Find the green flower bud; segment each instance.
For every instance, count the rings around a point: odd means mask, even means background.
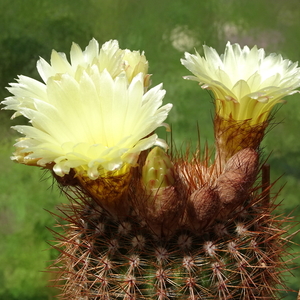
[[[154,147],[149,153],[147,157],[144,165],[142,169],[142,181],[147,189],[153,189],[164,188],[170,186],[174,184],[174,167],[169,157],[165,151],[158,147]]]

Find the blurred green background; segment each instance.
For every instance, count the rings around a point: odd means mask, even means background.
[[[40,56],[48,60],[52,49],[68,53],[73,40],[84,49],[91,38],[95,37],[101,44],[110,39],[118,39],[121,48],[128,48],[132,50],[145,50],[150,66],[154,86],[162,81],[167,92],[165,103],[171,102],[175,105],[167,121],[172,125],[173,137],[179,149],[184,141],[197,141],[197,123],[200,127],[201,141],[213,146],[213,134],[212,127],[213,105],[210,95],[204,91],[194,82],[184,81],[181,76],[190,74],[180,63],[184,51],[194,52],[194,47],[201,53],[203,43],[213,47],[222,53],[228,40],[252,47],[255,44],[266,49],[267,53],[276,52],[293,61],[300,60],[300,0],[200,0],[196,1],[174,0],[0,0],[0,89],[1,99],[9,95],[5,88],[17,75],[22,74],[39,79],[35,66],[36,62]],[[10,121],[11,111],[0,111],[0,118],[0,274],[0,300],[32,300],[53,299],[54,291],[47,286],[50,275],[43,272],[57,254],[54,250],[50,250],[47,241],[51,241],[52,236],[45,226],[53,228],[55,221],[46,210],[55,211],[55,206],[66,200],[59,193],[49,176],[37,168],[32,168],[12,163],[9,158],[16,133],[9,129],[11,125],[26,121],[21,118]],[[300,122],[300,95],[294,95],[287,98],[287,104],[282,106],[276,114],[278,125],[269,132],[263,142],[265,156],[271,153],[270,160],[273,181],[283,174],[276,186],[278,190],[285,183],[279,198],[283,203],[279,211],[289,215],[290,211],[299,220],[300,158],[299,154],[300,144],[299,128]],[[289,287],[296,290],[300,288],[300,272],[296,270],[293,275],[287,274],[287,283]],[[295,292],[283,295],[288,299],[296,299]],[[300,243],[299,235],[293,241]],[[299,247],[294,247],[293,252],[299,251]]]

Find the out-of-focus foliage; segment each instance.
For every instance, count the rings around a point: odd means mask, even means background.
[[[92,37],[96,37],[100,44],[110,39],[118,39],[121,47],[133,50],[144,50],[149,61],[153,84],[163,82],[167,92],[165,103],[171,102],[175,105],[167,121],[172,125],[174,141],[179,149],[183,141],[193,141],[195,145],[198,136],[197,123],[200,129],[201,142],[213,143],[213,135],[212,124],[213,108],[211,96],[193,82],[184,81],[181,76],[189,74],[179,61],[185,51],[194,52],[194,47],[201,53],[201,46],[204,42],[222,52],[228,40],[244,45],[264,47],[268,53],[277,52],[294,61],[300,60],[300,2],[296,0],[283,1],[279,0],[212,0],[208,1],[164,0],[143,1],[139,0],[25,0],[1,0],[0,5],[0,91],[1,99],[9,95],[5,88],[19,73],[39,79],[35,66],[37,60],[40,56],[48,60],[52,49],[68,53],[73,40],[84,48]],[[10,112],[0,111],[1,160],[0,229],[1,240],[0,245],[0,298],[5,300],[26,299],[51,299],[52,291],[44,287],[47,275],[41,272],[56,255],[55,251],[42,250],[49,248],[45,241],[51,240],[51,235],[44,226],[52,227],[55,222],[44,209],[54,210],[54,206],[65,200],[57,192],[46,189],[51,185],[51,181],[39,181],[43,171],[19,165],[14,165],[9,159],[11,149],[6,144],[11,144],[16,135],[9,129],[10,125],[27,121],[20,118],[9,122]],[[269,161],[271,166],[273,180],[285,173],[277,187],[286,182],[286,186],[281,193],[286,214],[295,208],[294,215],[299,215],[300,163],[299,149],[300,99],[299,94],[287,98],[288,103],[277,112],[275,120],[281,123],[269,132],[263,144],[266,156],[272,151]],[[295,289],[300,288],[300,271],[294,271],[295,277],[288,278],[288,286]],[[290,294],[287,299],[295,299],[295,294]],[[294,240],[300,242],[299,237]]]

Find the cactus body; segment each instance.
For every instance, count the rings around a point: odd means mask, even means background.
[[[211,167],[204,167],[205,163],[195,159],[189,163],[179,159],[171,159],[174,169],[174,183],[167,191],[165,187],[155,188],[156,194],[150,193],[147,185],[143,184],[141,167],[132,170],[127,191],[114,201],[120,201],[121,205],[113,205],[114,211],[107,209],[107,204],[114,200],[109,196],[118,191],[118,184],[111,184],[111,192],[106,185],[105,202],[82,187],[81,179],[69,186],[67,181],[59,181],[71,204],[62,208],[65,234],[58,236],[59,243],[56,247],[62,253],[53,266],[59,274],[57,284],[62,290],[61,299],[89,300],[94,299],[206,299],[279,299],[278,291],[282,288],[281,273],[286,267],[281,259],[289,239],[285,237],[288,229],[283,229],[284,220],[271,214],[275,206],[272,201],[268,201],[268,187],[264,186],[264,192],[254,181],[259,176],[258,155],[254,150],[244,149],[228,161],[221,174]],[[113,176],[90,183],[101,186],[101,181],[117,183]],[[208,172],[213,180],[209,183],[202,183]],[[139,165],[143,166],[145,162],[140,161]],[[157,203],[163,203],[159,208]]]

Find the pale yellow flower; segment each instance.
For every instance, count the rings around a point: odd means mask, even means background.
[[[295,89],[300,86],[300,69],[297,63],[293,63],[287,59],[283,59],[281,55],[273,54],[266,56],[264,49],[259,49],[255,46],[250,50],[246,45],[243,49],[237,44],[231,45],[229,41],[226,46],[224,54],[219,55],[215,49],[204,45],[204,56],[185,53],[185,59],[180,60],[182,64],[196,76],[187,76],[184,78],[199,81],[202,88],[211,90],[214,94],[216,101],[216,113],[225,118],[232,118],[236,120],[242,120],[251,119],[251,124],[256,124],[265,121],[268,117],[270,111],[275,104],[281,101],[284,96],[296,93]]]
[[[11,109],[17,111],[13,116],[22,115],[29,119],[32,126],[20,125],[12,127],[25,136],[16,143],[17,153],[13,158],[22,163],[53,167],[53,171],[60,176],[68,174],[73,168],[80,172],[85,172],[89,178],[95,179],[107,172],[121,170],[136,163],[140,152],[155,145],[167,147],[165,141],[159,139],[153,132],[158,126],[164,126],[164,122],[172,105],[161,106],[165,92],[161,84],[154,87],[145,93],[145,78],[148,64],[143,55],[138,60],[138,52],[120,50],[116,41],[106,42],[99,51],[97,42],[93,39],[84,52],[74,43],[71,49],[71,63],[67,62],[66,55],[52,51],[51,65],[40,59],[38,63],[38,70],[44,83],[25,76],[20,76],[17,83],[11,83],[8,89],[13,95],[1,103],[7,106],[3,109]],[[128,74],[130,68],[140,71]],[[141,67],[142,60],[147,66]],[[133,52],[134,59],[129,58]]]
[[[53,50],[51,55],[50,64],[41,57],[37,63],[37,69],[43,81],[47,84],[48,79],[59,74],[67,74],[79,81],[85,71],[89,75],[93,67],[97,67],[99,72],[102,72],[105,68],[113,79],[124,71],[129,82],[139,73],[143,74],[145,89],[146,91],[150,83],[148,71],[148,63],[143,52],[141,55],[139,51],[131,51],[127,49],[123,50],[119,48],[118,40],[111,40],[103,44],[101,48],[96,40],[92,39],[84,51],[75,43],[72,44],[70,55],[70,63],[68,60],[65,53],[61,53]],[[45,87],[42,83],[26,76],[19,76],[18,83],[11,83],[10,92],[16,96],[8,102],[4,102],[8,109],[17,110],[13,117],[20,115],[19,111],[23,106],[26,108],[33,107],[32,99],[36,97],[44,97]]]

